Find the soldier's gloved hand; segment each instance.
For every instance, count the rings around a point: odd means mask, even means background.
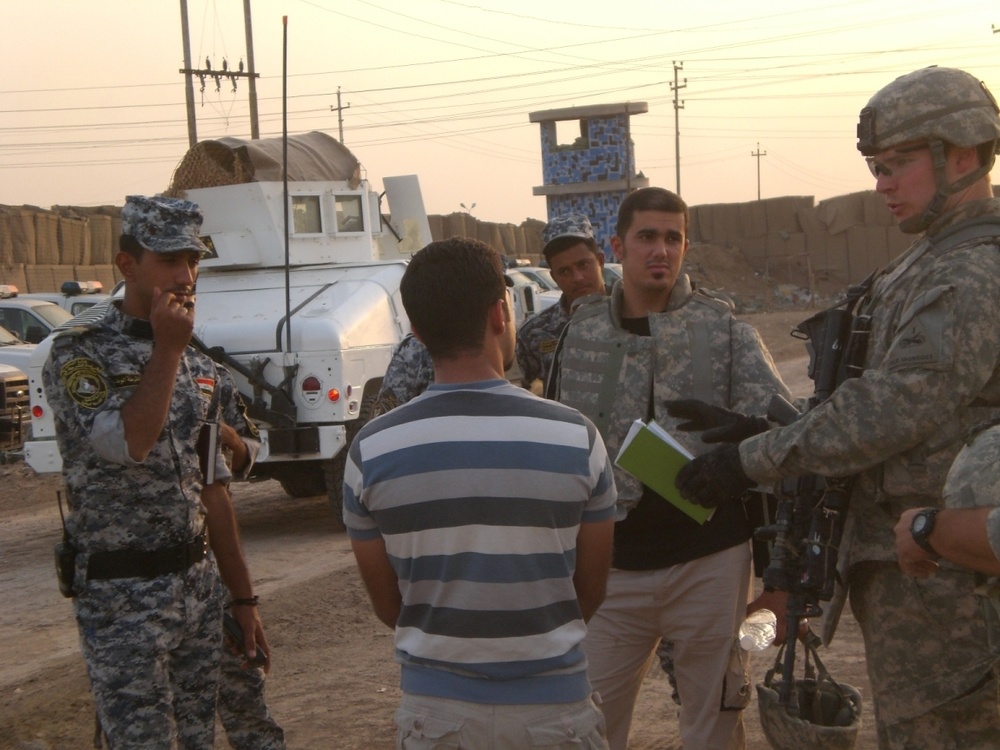
[[[741,463],[737,444],[728,444],[719,447],[706,454],[697,457],[681,469],[676,478],[675,485],[684,498],[698,505],[709,508],[739,499],[741,495],[757,484],[746,475]]]
[[[687,420],[678,425],[677,430],[688,432],[703,432],[701,440],[706,443],[735,443],[769,429],[768,421],[763,417],[752,416],[733,411],[695,399],[666,400],[667,413],[672,417]]]

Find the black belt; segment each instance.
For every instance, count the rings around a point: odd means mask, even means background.
[[[169,547],[152,550],[137,550],[129,549],[92,552],[88,560],[87,573],[88,580],[102,580],[122,578],[151,578],[184,572],[192,565],[206,558],[208,550],[207,538],[204,531],[193,540]]]

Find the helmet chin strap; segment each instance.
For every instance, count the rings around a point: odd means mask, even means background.
[[[898,226],[901,231],[908,234],[916,234],[924,231],[939,217],[943,210],[948,197],[967,188],[989,173],[995,160],[995,152],[988,165],[981,165],[953,183],[947,183],[945,168],[946,157],[944,142],[939,139],[933,139],[928,144],[932,154],[936,187],[936,191],[928,205],[921,214],[910,217],[900,222]]]

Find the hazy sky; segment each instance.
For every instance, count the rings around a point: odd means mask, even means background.
[[[681,193],[691,205],[752,200],[760,195],[814,195],[817,200],[874,186],[854,143],[857,114],[874,91],[903,73],[932,64],[965,68],[1000,92],[1000,3],[978,1],[769,0],[765,3],[725,0],[252,0],[253,32],[261,135],[281,134],[283,16],[287,16],[288,128],[292,133],[318,129],[338,135],[337,89],[344,105],[344,139],[378,188],[384,175],[419,174],[428,213],[449,213],[467,205],[481,219],[519,222],[527,217],[545,218],[545,200],[531,193],[542,181],[538,125],[528,121],[530,111],[624,101],[648,101],[649,113],[632,118],[637,166],[655,185],[676,189],[674,79],[679,69]],[[187,148],[180,0],[0,0],[0,205],[121,205],[126,194],[163,191]],[[242,0],[188,0],[192,64],[237,67],[246,50]],[[195,92],[199,139],[250,135],[246,79],[233,91],[228,80]]]

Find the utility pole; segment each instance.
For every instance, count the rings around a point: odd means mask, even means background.
[[[343,124],[343,110],[350,108],[350,104],[342,105],[341,102],[341,90],[338,85],[337,94],[337,103],[336,107],[331,106],[330,111],[337,111],[338,115],[339,139],[342,145],[344,141]]]
[[[687,84],[687,79],[683,78],[683,84],[678,82],[678,72],[683,69],[683,62],[679,63],[673,60],[674,76],[674,81],[671,85],[671,89],[674,93],[675,125],[675,150],[676,172],[676,192],[679,196],[681,188],[680,171],[680,153],[679,148],[680,144],[679,131],[679,110],[684,108],[684,101],[678,98],[680,89],[686,88]]]
[[[767,155],[766,151],[761,151],[758,141],[756,152],[751,152],[751,156],[756,157],[757,159],[757,200],[760,201],[761,199],[760,164],[760,158]]]
[[[259,137],[257,125],[257,106],[254,79],[259,76],[253,69],[251,21],[249,13],[249,0],[244,1],[245,20],[250,66],[249,71],[244,71],[244,65],[241,59],[237,70],[229,70],[227,59],[223,59],[222,68],[217,70],[212,67],[210,59],[206,57],[205,68],[193,68],[191,63],[190,42],[187,8],[187,0],[180,0],[182,29],[182,39],[184,55],[184,67],[179,72],[185,75],[189,144],[192,148],[197,142],[197,135],[193,88],[193,77],[197,76],[201,83],[201,91],[204,92],[206,81],[209,77],[215,81],[217,91],[221,90],[221,82],[223,78],[231,81],[234,93],[238,78],[247,78],[250,82],[250,94],[251,130],[254,138]]]
[[[258,106],[256,88],[255,58],[254,57],[252,27],[250,0],[244,0],[245,39],[247,55],[248,83],[249,108],[251,132],[251,139],[259,139],[259,127]]]
[[[197,142],[197,136],[192,77],[187,75],[185,81],[187,118],[189,142],[189,147],[194,147]],[[180,0],[184,65],[185,69],[191,69],[191,61],[187,7],[186,0]]]

